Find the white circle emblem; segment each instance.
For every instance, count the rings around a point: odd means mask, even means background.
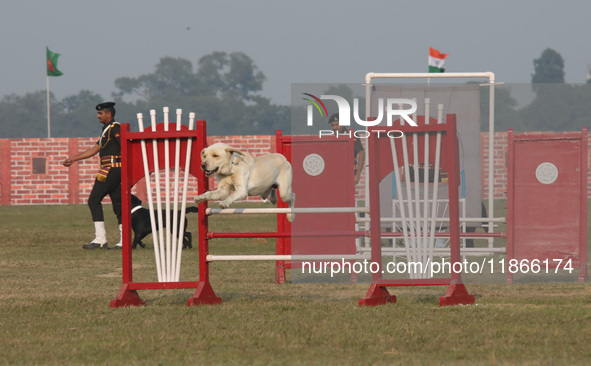
[[[314,153],[306,156],[303,161],[303,167],[305,172],[311,176],[318,176],[324,171],[325,165],[324,159],[319,155]]]
[[[557,180],[558,176],[558,171],[557,167],[553,164],[549,162],[544,162],[539,165],[536,170],[536,177],[539,182],[543,184],[552,184]]]

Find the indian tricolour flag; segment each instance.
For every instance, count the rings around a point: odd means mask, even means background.
[[[430,47],[429,50],[429,60],[428,58],[429,72],[432,73],[441,73],[445,71],[443,68],[444,61],[448,56],[448,54],[441,53],[441,52],[435,49]]]

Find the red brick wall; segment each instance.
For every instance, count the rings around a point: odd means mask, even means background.
[[[33,138],[29,139],[0,139],[0,205],[69,204],[81,204],[86,203],[94,182],[99,165],[99,160],[98,156],[77,162],[68,168],[61,164],[64,159],[71,157],[92,147],[96,142],[96,138]],[[256,136],[228,136],[222,137],[208,136],[208,145],[217,142],[225,142],[237,148],[246,150],[255,156],[275,151],[275,136]],[[33,158],[44,158],[46,162],[46,174],[37,174],[33,172]],[[145,183],[142,179],[134,188],[134,192],[142,199],[145,199]],[[194,197],[197,193],[195,184],[190,184],[196,190],[188,192],[188,197]],[[211,187],[215,186],[215,179],[212,178]],[[110,202],[107,196],[103,202]],[[162,182],[165,177],[162,173]]]
[[[495,139],[495,144],[493,160],[494,182],[494,198],[506,198],[507,184],[507,153],[508,149],[507,132],[496,132],[494,137]],[[482,197],[487,199],[488,195],[489,173],[488,169],[489,159],[489,155],[488,151],[489,147],[489,133],[481,133],[481,158],[482,180]]]
[[[96,144],[96,138],[32,138],[30,139],[0,139],[0,205],[70,204],[81,204],[86,202],[94,181],[99,164],[98,156],[75,163],[69,169],[60,164],[65,158],[86,150]],[[223,142],[247,151],[256,156],[276,151],[275,136],[252,136],[208,136],[208,144]],[[507,179],[506,165],[507,149],[507,132],[495,132],[494,169],[495,184],[494,191],[494,198],[505,198]],[[482,174],[483,199],[488,196],[488,133],[481,133],[481,140],[483,176]],[[33,173],[33,158],[46,158],[45,174]],[[145,184],[143,180],[134,186],[135,193],[145,200]],[[363,184],[365,177],[363,177],[357,191],[357,197],[363,198]],[[188,197],[195,197],[196,191],[189,191]],[[215,187],[215,180],[212,178],[210,187]],[[536,131],[535,134],[545,134]],[[189,187],[196,187],[195,183]],[[591,189],[591,178],[589,186]]]

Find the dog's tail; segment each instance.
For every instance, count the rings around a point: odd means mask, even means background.
[[[198,207],[190,206],[192,207],[186,207],[185,213],[197,213],[198,211]]]

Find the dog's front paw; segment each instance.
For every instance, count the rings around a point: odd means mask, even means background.
[[[197,196],[194,200],[194,202],[198,204],[203,202],[206,200],[201,196]]]
[[[231,202],[224,200],[219,203],[219,207],[223,209],[226,209],[230,207],[231,206]]]

